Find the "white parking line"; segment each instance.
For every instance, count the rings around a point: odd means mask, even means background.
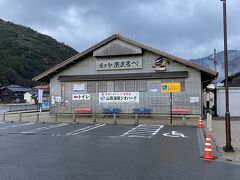
[[[38,128],[34,129],[21,132],[23,134],[29,134],[38,132],[46,130],[55,128],[65,126],[69,124],[67,123],[58,123],[60,124],[56,124],[48,126]]]
[[[21,124],[11,125],[0,128],[0,130],[3,130],[11,128],[20,127],[26,126],[34,124],[35,123],[23,123],[25,124]]]
[[[79,129],[76,130],[68,133],[66,134],[67,136],[70,135],[78,135],[78,134],[86,132],[94,129],[99,128],[103,126],[105,126],[105,124],[101,124],[100,123],[93,125],[89,126]]]
[[[125,136],[130,137],[147,138],[151,138],[159,132],[164,126],[162,125],[148,125],[142,124],[128,131],[121,135],[121,137]]]

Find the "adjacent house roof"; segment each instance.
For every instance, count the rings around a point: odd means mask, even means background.
[[[77,54],[74,56],[60,63],[46,71],[37,76],[33,78],[33,81],[49,81],[50,77],[56,73],[61,71],[76,63],[87,56],[95,50],[116,39],[118,39],[122,41],[151,52],[167,58],[173,61],[175,61],[198,70],[202,72],[202,81],[210,81],[215,78],[218,74],[217,72],[211,70],[181,58],[167,53],[151,47],[133,40],[127,38],[119,34],[115,34],[89,48],[82,52]]]
[[[229,80],[239,75],[240,75],[240,71],[237,72],[229,76],[228,77]],[[222,82],[222,83],[225,82],[225,78]]]
[[[17,85],[10,85],[8,86],[3,87],[0,89],[5,89],[6,88],[14,92],[26,92],[32,89],[28,88],[27,88]]]

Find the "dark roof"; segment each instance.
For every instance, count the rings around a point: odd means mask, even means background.
[[[240,75],[240,71],[237,72],[229,76],[228,75],[228,79],[231,79],[239,75]],[[220,82],[222,83],[226,80],[225,79]]]
[[[32,89],[28,88],[27,88],[17,85],[13,84],[15,85],[9,85],[1,88],[4,89],[6,88],[14,92],[26,92]]]
[[[118,39],[146,50],[167,58],[173,61],[175,61],[198,70],[212,77],[210,79],[216,78],[215,77],[219,74],[216,72],[211,70],[181,58],[167,53],[151,47],[133,40],[131,40],[119,34],[114,34],[106,39],[91,47],[80,53],[79,53],[72,57],[60,63],[46,71],[37,76],[33,78],[33,81],[37,81],[45,79],[49,79],[53,74],[62,70],[74,64],[88,55],[93,51],[110,42],[115,39]]]
[[[133,80],[140,79],[152,79],[175,78],[184,78],[188,77],[188,71],[176,71],[174,72],[161,72],[143,73],[133,73],[115,74],[106,74],[88,75],[77,75],[59,76],[58,80],[65,82],[72,81],[85,81],[104,80],[124,80],[129,79]]]
[[[240,71],[238,72],[237,72],[228,77],[230,79],[235,77],[239,75],[240,75]]]

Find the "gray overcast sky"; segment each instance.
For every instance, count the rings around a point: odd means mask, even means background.
[[[79,51],[82,51],[87,48],[115,33],[119,33],[127,37],[175,55],[188,59],[203,57],[213,53],[213,48],[216,48],[218,52],[223,50],[223,34],[222,11],[222,2],[219,0],[0,0],[0,18],[4,20],[27,26],[37,31],[51,36],[60,42],[64,42]],[[227,0],[228,28],[228,49],[240,49],[240,0]]]

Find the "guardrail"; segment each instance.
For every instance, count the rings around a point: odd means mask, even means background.
[[[2,113],[2,117],[1,119],[6,122],[6,117],[9,116],[14,115],[15,120],[14,121],[22,122],[26,122],[26,119],[30,117],[31,121],[33,121],[33,119],[36,123],[43,122],[48,122],[46,121],[53,122],[61,122],[62,118],[69,120],[74,123],[80,122],[81,121],[81,117],[89,117],[92,123],[97,123],[97,119],[100,120],[103,118],[110,120],[111,120],[112,117],[112,124],[116,125],[118,123],[118,119],[120,120],[119,121],[126,117],[128,121],[129,120],[132,121],[134,125],[138,125],[140,119],[143,120],[143,118],[146,120],[153,118],[154,120],[161,120],[162,117],[165,120],[169,120],[170,115],[166,113],[167,114],[146,113],[148,114],[130,113],[112,113],[114,114],[97,113],[93,112],[88,114],[82,113],[84,114],[74,113],[60,113],[60,112],[50,115],[48,113],[43,114],[43,112],[35,111],[21,111],[19,112],[12,112]],[[182,118],[182,115],[173,115],[173,117],[179,118],[180,116],[182,119],[182,125],[186,125],[186,117],[196,117],[200,115],[198,114],[193,114],[189,115],[184,115],[184,118]],[[26,114],[30,114],[30,116],[26,116]],[[65,116],[69,116],[66,119]],[[179,122],[179,119],[175,120]],[[10,120],[11,123],[14,120]],[[79,119],[79,121],[76,120]],[[198,119],[197,117],[196,120]]]
[[[2,109],[3,112],[7,112],[20,111],[34,110],[38,110],[38,108],[39,108],[37,104],[8,104],[4,105],[6,104],[1,104],[0,109]]]

